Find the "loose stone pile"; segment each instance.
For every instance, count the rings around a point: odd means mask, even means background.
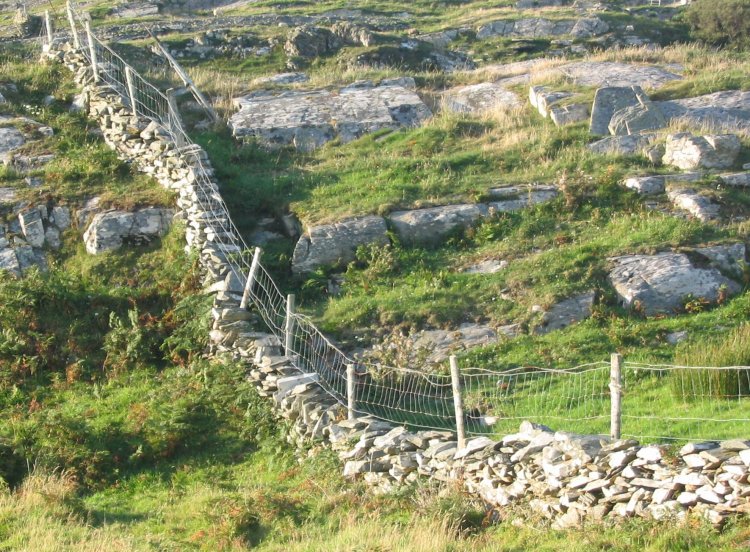
[[[634,441],[614,441],[591,435],[575,435],[524,422],[518,433],[495,441],[483,436],[472,440],[459,450],[453,433],[446,431],[414,431],[366,416],[346,420],[344,409],[318,382],[318,374],[302,374],[282,352],[278,338],[255,331],[252,313],[238,308],[243,285],[230,268],[227,252],[235,251],[231,235],[216,230],[224,211],[205,209],[220,195],[204,152],[196,146],[182,151],[156,128],[130,115],[116,94],[107,88],[91,86],[82,55],[69,49],[59,55],[89,92],[92,115],[99,121],[107,141],[122,156],[179,193],[178,206],[186,222],[188,247],[198,248],[205,273],[206,292],[214,294],[212,350],[215,354],[227,354],[250,363],[249,378],[257,383],[261,394],[273,398],[282,416],[292,422],[288,442],[306,448],[312,443],[330,445],[343,460],[345,477],[362,478],[382,493],[423,476],[443,481],[462,481],[467,488],[501,510],[512,503],[526,504],[529,510],[549,518],[556,527],[571,527],[588,520],[634,516],[683,519],[691,510],[719,525],[728,515],[750,510],[750,441],[686,444],[676,458],[667,458],[662,448],[640,445]]]

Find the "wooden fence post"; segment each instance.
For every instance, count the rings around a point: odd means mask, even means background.
[[[285,354],[287,357],[291,357],[293,350],[294,328],[295,300],[295,294],[288,294],[287,297],[286,312],[287,310],[285,325]]]
[[[355,411],[356,407],[356,385],[357,381],[356,364],[346,364],[347,382],[347,411],[349,420],[354,420],[356,417]]]
[[[456,425],[458,448],[461,449],[466,446],[466,441],[464,419],[464,414],[461,391],[460,374],[456,358],[453,354],[449,358],[453,393]]]
[[[252,291],[256,278],[262,252],[261,247],[256,247],[254,251],[253,260],[252,258],[249,274],[244,289],[240,305],[240,309],[246,309],[249,302],[250,295]]]
[[[66,3],[66,8],[68,20],[71,27],[71,31],[72,35],[74,48],[79,49],[80,47],[80,41],[71,4],[69,0]]]
[[[99,81],[99,74],[96,53],[96,49],[92,32],[91,33],[90,22],[86,20],[85,27],[87,37],[92,68],[94,82],[96,85]]]
[[[138,112],[136,96],[136,90],[134,85],[133,76],[133,71],[131,67],[126,65],[125,70],[125,75],[129,98],[130,100],[132,113],[136,117],[138,116]]]
[[[53,38],[52,25],[49,10],[45,10],[45,15],[44,13],[45,21],[45,26],[46,30],[47,40],[48,49],[51,49]]]
[[[610,385],[609,383],[611,401],[611,420],[610,435],[612,439],[617,440],[621,438],[622,396],[622,375],[621,371],[622,363],[622,356],[617,353],[612,353],[611,358]]]

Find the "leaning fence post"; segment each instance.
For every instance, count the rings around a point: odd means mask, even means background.
[[[66,3],[66,7],[67,15],[71,28],[72,36],[73,40],[73,44],[76,49],[80,49],[80,41],[76,25],[72,7],[69,0]]]
[[[136,117],[138,116],[138,112],[136,98],[136,92],[133,79],[133,71],[131,67],[126,65],[125,69],[125,73],[126,83],[130,100],[132,113]]]
[[[621,421],[622,411],[621,407],[622,393],[622,375],[621,371],[622,363],[622,356],[614,352],[611,356],[610,385],[609,383],[611,401],[611,421],[610,434],[611,438],[616,440],[621,438]]]
[[[254,251],[253,259],[252,259],[249,273],[245,285],[242,298],[240,304],[241,309],[246,309],[249,302],[250,295],[252,291],[256,278],[262,252],[261,247],[256,247]]]
[[[53,38],[52,25],[49,10],[45,10],[45,26],[46,30],[47,40],[48,49],[51,49],[52,45]]]
[[[347,416],[349,420],[354,420],[356,416],[355,412],[356,406],[356,385],[357,381],[356,366],[355,364],[347,364],[346,367],[347,381],[346,379],[347,387]]]
[[[99,76],[95,45],[93,35],[90,26],[90,22],[86,21],[85,26],[87,37],[92,68],[94,82],[96,85],[99,81]]]
[[[293,349],[294,325],[295,303],[295,294],[288,294],[287,296],[285,330],[285,355],[291,358]]]
[[[461,449],[466,446],[466,441],[464,421],[464,413],[461,392],[460,374],[456,358],[453,354],[449,358],[453,393],[456,425],[458,448]]]

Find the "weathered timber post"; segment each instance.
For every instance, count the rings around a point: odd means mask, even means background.
[[[622,396],[622,375],[621,371],[622,363],[622,356],[614,352],[611,356],[610,385],[609,383],[611,402],[611,421],[610,434],[611,438],[617,440],[621,438]]]
[[[356,364],[346,364],[347,381],[347,416],[349,420],[354,420],[356,417],[355,411],[356,407],[356,385],[357,381]]]
[[[69,0],[66,3],[66,10],[69,23],[71,27],[71,31],[73,40],[73,44],[76,49],[80,49],[80,41],[76,25],[72,7]]]
[[[126,65],[125,70],[126,85],[127,85],[129,100],[130,98],[131,109],[134,116],[138,118],[138,112],[136,96],[136,90],[134,85],[133,76],[133,71],[131,67]]]
[[[47,42],[48,50],[52,48],[53,35],[51,19],[50,15],[49,10],[45,10],[45,15],[44,13],[45,21],[45,25],[47,38]]]
[[[288,294],[287,296],[285,330],[285,355],[291,358],[293,350],[294,328],[295,300],[295,294]]]
[[[460,374],[456,358],[453,354],[449,358],[453,393],[455,414],[458,448],[462,450],[466,445],[465,426],[463,405],[461,391]]]
[[[96,49],[92,32],[91,33],[90,22],[86,20],[85,24],[85,28],[87,36],[89,50],[91,62],[94,83],[98,84],[99,80],[98,63],[97,65]]]
[[[249,300],[256,278],[262,252],[261,247],[255,247],[254,254],[251,263],[250,269],[241,300],[240,307],[243,310],[247,308]]]

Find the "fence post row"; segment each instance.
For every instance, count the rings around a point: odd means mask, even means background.
[[[464,417],[464,412],[461,391],[460,373],[455,355],[451,355],[449,359],[453,394],[458,448],[461,449],[466,446],[466,439]]]
[[[250,297],[256,278],[262,251],[260,247],[256,247],[254,253],[247,280],[244,287],[243,294],[240,305],[241,310],[247,309]]]
[[[622,375],[621,371],[622,363],[622,356],[614,352],[611,356],[610,383],[609,386],[611,399],[610,430],[610,434],[611,438],[617,440],[621,438],[621,424],[622,410],[621,406],[622,394]]]
[[[295,302],[295,294],[287,294],[286,310],[285,331],[285,344],[284,348],[285,356],[291,358],[293,350],[294,326]]]
[[[73,44],[76,49],[80,49],[80,41],[71,4],[69,0],[66,3],[66,9],[67,15],[71,29],[73,41]]]
[[[346,364],[346,370],[347,378],[346,382],[347,386],[347,416],[349,420],[353,420],[357,417],[355,413],[356,407],[356,385],[357,381],[356,364]]]
[[[94,82],[96,85],[99,81],[99,76],[95,45],[93,35],[90,26],[90,22],[86,21],[85,24],[85,28],[87,36],[89,50],[91,61]]]

